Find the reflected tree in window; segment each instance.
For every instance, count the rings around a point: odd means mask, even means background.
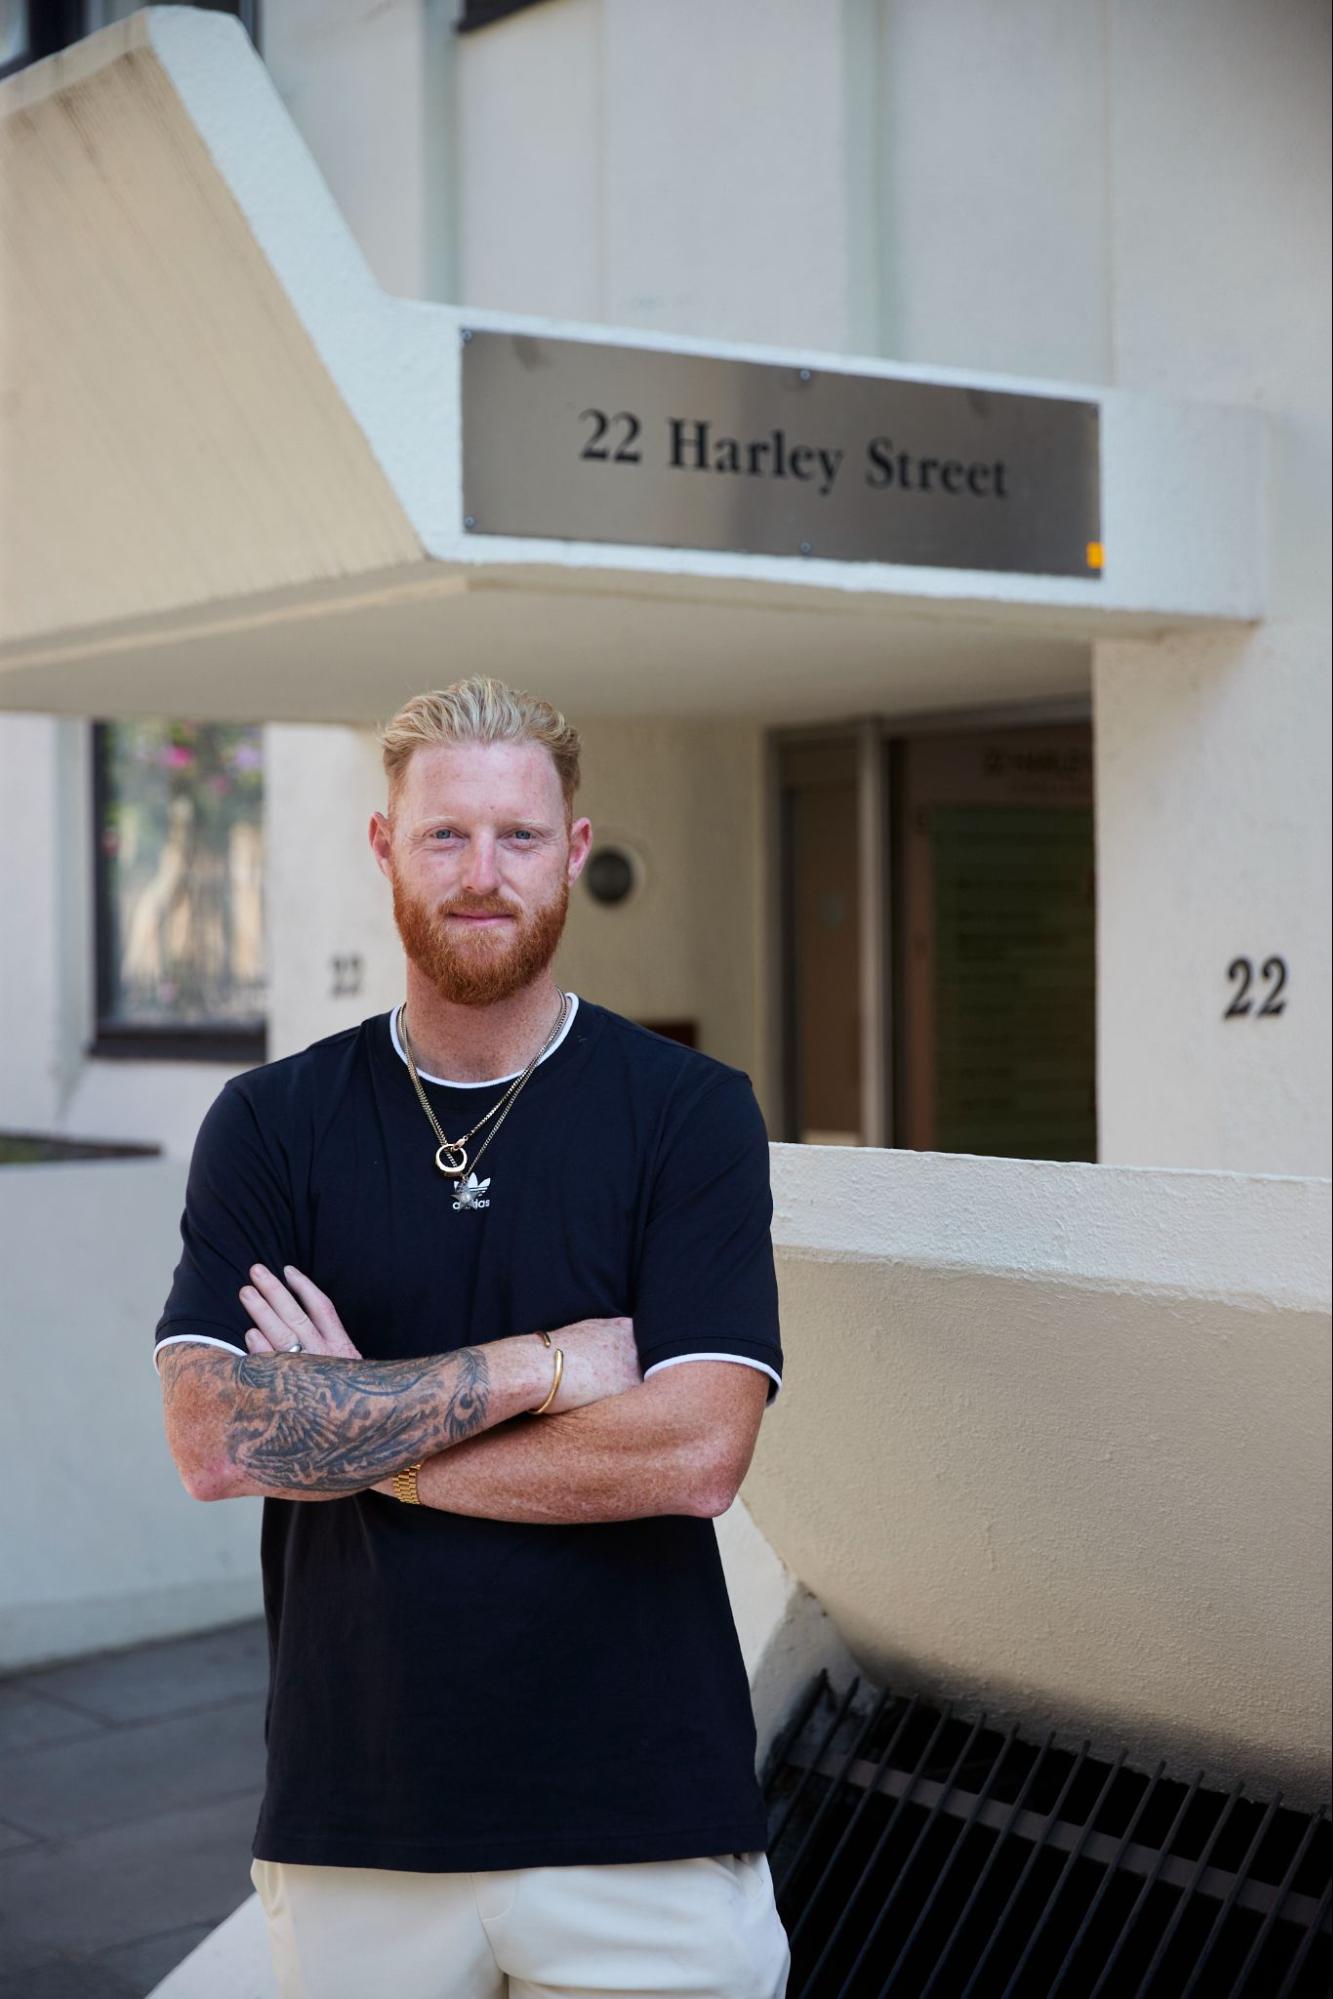
[[[263,922],[262,740],[260,726],[146,720],[97,724],[95,735],[98,777],[100,1025],[166,1031],[176,1028],[252,1030],[262,1024],[265,1008]]]

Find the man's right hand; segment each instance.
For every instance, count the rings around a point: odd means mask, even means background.
[[[639,1384],[641,1375],[631,1318],[625,1317],[582,1320],[550,1332],[551,1349],[541,1348],[548,1362],[547,1389],[554,1372],[554,1349],[559,1347],[565,1355],[560,1390],[544,1414],[558,1414],[621,1393]]]

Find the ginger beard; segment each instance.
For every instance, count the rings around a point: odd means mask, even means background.
[[[457,897],[439,906],[412,895],[395,869],[392,875],[393,915],[406,954],[445,1001],[468,1006],[484,1006],[508,998],[532,982],[553,959],[566,921],[570,885],[564,877],[549,902],[526,909],[498,897]],[[449,922],[451,912],[505,915],[514,920],[503,925],[475,927]]]

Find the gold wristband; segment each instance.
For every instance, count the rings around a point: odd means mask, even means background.
[[[417,1477],[423,1461],[416,1461],[395,1473],[393,1479],[395,1496],[404,1503],[421,1504],[417,1481]]]
[[[535,1416],[545,1412],[558,1392],[562,1378],[564,1358],[563,1350],[554,1348],[554,1375],[551,1387],[542,1403],[527,1413]],[[538,1335],[549,1349],[552,1345],[551,1337],[545,1331],[539,1331]]]

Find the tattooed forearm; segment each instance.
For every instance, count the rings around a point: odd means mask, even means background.
[[[280,1354],[229,1356],[214,1349],[181,1345],[163,1370],[168,1430],[179,1463],[184,1454],[199,1470],[196,1482],[210,1496],[338,1497],[364,1490],[407,1464],[441,1451],[518,1413],[541,1395],[532,1360],[515,1352],[519,1341],[504,1340],[447,1354],[391,1361]]]
[[[439,1450],[486,1426],[488,1371],[482,1348],[465,1348],[455,1355],[381,1363],[310,1356],[294,1366],[287,1355],[248,1356],[236,1362],[236,1397],[227,1433],[233,1463],[244,1479],[265,1488],[343,1493],[357,1491],[422,1454]]]

